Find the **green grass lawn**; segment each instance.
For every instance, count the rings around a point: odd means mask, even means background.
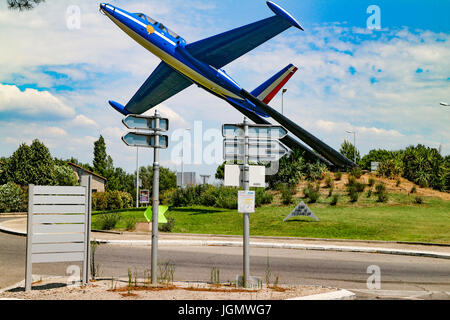
[[[330,199],[323,198],[317,203],[308,205],[321,222],[305,217],[296,217],[284,222],[282,221],[296,205],[284,206],[270,205],[257,208],[255,213],[250,215],[250,234],[254,236],[280,236],[345,239],[380,240],[412,241],[446,243],[450,243],[450,201],[430,198],[425,198],[425,203],[420,205],[414,203],[413,199],[406,195],[390,194],[390,201],[385,204],[366,199],[364,193],[356,204],[351,204],[346,200],[341,201],[339,205],[335,207],[328,204]],[[242,215],[233,210],[204,207],[189,207],[187,208],[171,208],[166,214],[167,218],[171,217],[175,219],[175,225],[172,232],[185,233],[242,235]],[[134,216],[138,222],[146,221],[143,215],[143,211],[130,211],[120,213],[122,218],[116,226],[117,229],[125,229],[125,219],[130,216]],[[92,229],[98,228],[98,215],[92,218]]]

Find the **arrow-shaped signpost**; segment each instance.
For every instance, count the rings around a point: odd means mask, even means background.
[[[158,240],[158,226],[159,204],[159,149],[166,149],[168,146],[168,135],[161,135],[161,132],[169,130],[169,120],[165,118],[161,118],[159,112],[155,109],[155,115],[150,117],[139,115],[129,115],[121,121],[129,129],[137,129],[144,130],[144,132],[130,132],[123,136],[122,139],[126,145],[139,147],[154,148],[153,177],[153,190],[152,213],[152,238],[151,261],[151,272],[152,284],[157,284],[157,262]]]
[[[288,152],[288,149],[277,140],[287,136],[287,130],[281,126],[263,125],[249,125],[245,117],[243,124],[225,124],[222,128],[222,133],[224,137],[224,157],[225,161],[234,160],[243,160],[243,181],[244,191],[239,192],[238,199],[244,200],[243,205],[239,206],[240,210],[243,214],[243,275],[242,282],[238,280],[245,287],[249,287],[257,285],[255,279],[250,276],[249,237],[250,232],[249,227],[249,213],[254,211],[254,192],[249,191],[249,161],[259,162],[260,161],[277,161]]]

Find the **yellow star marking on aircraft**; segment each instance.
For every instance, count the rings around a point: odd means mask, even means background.
[[[153,33],[154,33],[155,30],[154,29],[151,25],[147,25],[147,31],[149,35]]]

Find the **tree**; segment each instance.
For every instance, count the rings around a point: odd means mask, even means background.
[[[56,185],[61,186],[74,186],[78,184],[77,176],[74,172],[69,166],[65,165],[55,165],[54,169],[55,171],[55,181]]]
[[[224,170],[226,162],[224,162],[220,165],[219,165],[216,171],[215,175],[215,179],[222,180],[224,180]]]
[[[28,184],[32,169],[31,158],[31,150],[29,146],[24,143],[19,146],[19,148],[12,154],[7,163],[6,174],[7,180],[23,186]]]
[[[174,172],[169,169],[164,167],[160,167],[160,173],[159,171],[160,181],[160,193],[163,193],[164,191],[176,188],[176,176]],[[146,189],[150,190],[150,194],[152,193],[153,179],[153,166],[148,166],[146,167],[141,167],[139,172],[139,176],[142,181],[142,189]]]
[[[292,151],[292,153],[286,156],[282,157],[279,161],[279,167],[278,171],[275,175],[267,177],[270,188],[274,188],[281,184],[285,183],[289,186],[296,186],[302,177],[306,172],[306,166],[307,164],[303,156],[303,152],[297,149]]]
[[[94,142],[94,157],[93,161],[94,171],[98,173],[99,174],[104,176],[108,165],[107,160],[106,146],[104,138],[100,135],[99,139],[98,140]]]
[[[39,185],[54,185],[55,183],[54,162],[49,150],[44,144],[37,139],[35,139],[30,146],[31,152],[31,164],[33,168],[31,178],[30,176],[29,183]]]
[[[6,184],[8,181],[6,173],[7,173],[7,164],[9,159],[4,157],[0,158],[0,185]]]
[[[20,11],[26,10],[30,10],[34,8],[34,7],[42,2],[45,2],[45,0],[7,0],[8,5],[9,9],[15,10],[16,9]]]
[[[8,183],[0,186],[0,212],[17,212],[21,211],[22,207],[23,199],[23,192],[21,188],[17,185],[12,182],[8,182]]]
[[[6,174],[7,180],[23,186],[30,184],[43,185],[55,185],[54,162],[47,147],[36,138],[29,147],[24,143],[16,150],[7,162]]]
[[[353,161],[356,157],[356,161],[357,164],[360,160],[360,153],[355,147],[353,144],[346,140],[344,140],[344,141],[341,145],[340,149],[340,153],[349,159]],[[356,156],[355,155],[356,152]]]

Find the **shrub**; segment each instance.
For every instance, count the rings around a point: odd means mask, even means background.
[[[377,201],[380,202],[387,202],[388,200],[388,195],[386,190],[386,186],[384,184],[380,183],[376,185],[376,189]]]
[[[133,205],[133,199],[131,195],[127,192],[118,191],[121,198],[123,206],[121,207],[124,208],[131,208]]]
[[[109,210],[113,210],[122,209],[123,207],[123,203],[121,195],[122,194],[118,191],[109,191],[111,192],[107,192],[107,201],[108,205],[107,209]]]
[[[303,156],[303,151],[295,150],[289,155],[281,158],[279,162],[279,167],[278,172],[274,175],[267,177],[267,182],[269,183],[269,187],[273,189],[282,183],[286,183],[290,185],[297,185],[304,174],[305,176],[306,168],[306,162]]]
[[[121,218],[120,214],[118,213],[107,213],[109,214],[104,214],[100,215],[99,219],[100,229],[103,230],[110,230],[114,229],[116,225]]]
[[[281,194],[282,203],[285,205],[289,205],[289,204],[293,203],[293,195],[295,194],[295,190],[293,187],[286,184],[282,184],[280,188]]]
[[[314,163],[308,163],[306,164],[305,173],[306,179],[310,181],[315,181],[320,180],[324,177],[323,176],[327,169],[326,165],[322,163],[318,161]]]
[[[260,207],[262,205],[268,204],[272,203],[273,199],[273,194],[267,191],[262,188],[256,188],[255,193],[255,205],[256,207]]]
[[[96,192],[92,194],[92,206],[94,211],[106,211],[108,207],[108,200],[107,193],[105,192]]]
[[[375,183],[375,179],[372,177],[371,176],[368,180],[368,186],[372,187]]]
[[[403,176],[407,179],[417,184],[422,187],[431,187],[442,191],[446,188],[445,185],[446,173],[449,169],[446,159],[442,157],[437,149],[424,146],[420,144],[416,146],[411,146],[405,149],[403,156],[404,171]]]
[[[367,198],[370,198],[372,195],[372,189],[369,189],[367,193]]]
[[[388,196],[387,192],[385,192],[377,194],[377,198],[378,196],[377,201],[379,202],[383,202],[383,203],[388,201]]]
[[[54,167],[55,181],[56,185],[61,186],[74,186],[78,185],[78,182],[77,177],[73,170],[67,165],[55,165]]]
[[[401,181],[399,178],[396,182],[396,187],[399,187],[401,183]]]
[[[403,163],[400,158],[396,158],[392,159],[388,159],[381,162],[377,171],[377,175],[385,177],[391,179],[397,178],[402,175],[403,169]]]
[[[356,181],[357,182],[355,177],[351,175],[348,176],[348,181],[346,185],[348,186],[352,186],[355,185]]]
[[[417,192],[417,190],[416,186],[413,186],[410,191],[410,194],[413,194]]]
[[[355,203],[353,202],[357,202],[359,197],[359,193],[355,191],[353,191],[349,194],[350,200],[350,202]]]
[[[357,202],[359,197],[359,193],[358,193],[356,188],[355,185],[350,185],[352,186],[348,186],[347,189],[348,195],[350,199],[350,202]]]
[[[327,188],[334,188],[334,181],[331,176],[332,175],[328,174],[325,177],[325,183]]]
[[[365,186],[365,184],[360,182],[355,182],[353,186],[355,187],[356,191],[356,192],[360,193],[364,192]]]
[[[333,195],[334,189],[332,186],[329,190],[328,196],[326,197],[331,197]]]
[[[237,193],[236,191],[234,194],[220,193],[219,192],[218,197],[215,203],[215,207],[230,209],[237,209],[238,206]]]
[[[312,189],[308,191],[310,192],[308,194],[309,202],[310,203],[316,203],[319,198],[320,198],[320,194],[318,190],[316,189]]]
[[[0,186],[0,212],[20,212],[23,208],[23,198],[25,197],[20,186],[12,182],[8,182],[7,184]]]
[[[342,172],[338,171],[334,173],[335,180],[337,181],[341,180],[342,176]]]
[[[422,204],[423,202],[423,198],[420,196],[415,196],[415,203],[418,204]]]
[[[375,188],[377,193],[386,192],[386,188],[385,184],[381,183],[377,184]]]
[[[133,216],[128,216],[126,219],[125,223],[126,227],[126,230],[131,231],[133,231],[135,228],[136,222],[136,218]]]
[[[195,205],[200,204],[200,197],[203,192],[208,186],[202,185],[198,186],[189,186],[182,188],[178,188],[173,193],[171,197],[171,202],[173,206],[178,207],[183,207]]]
[[[350,172],[351,175],[358,179],[362,176],[363,173],[362,172],[361,168],[357,167],[353,167]]]
[[[303,187],[303,191],[305,198],[308,198],[311,191],[315,191],[318,192],[320,188],[319,184],[314,185],[310,183],[308,183],[308,184],[304,189]]]
[[[330,205],[334,206],[337,205],[339,199],[339,195],[335,194],[332,199],[330,203]]]
[[[167,223],[161,224],[158,225],[158,230],[162,232],[172,232],[173,229],[175,224],[175,219],[171,217],[167,218]]]
[[[363,157],[359,163],[360,164],[362,169],[369,170],[371,169],[371,162],[378,162],[380,163],[388,159],[390,159],[401,156],[401,152],[399,151],[389,151],[381,149],[377,149],[379,150],[370,150],[368,154]]]

